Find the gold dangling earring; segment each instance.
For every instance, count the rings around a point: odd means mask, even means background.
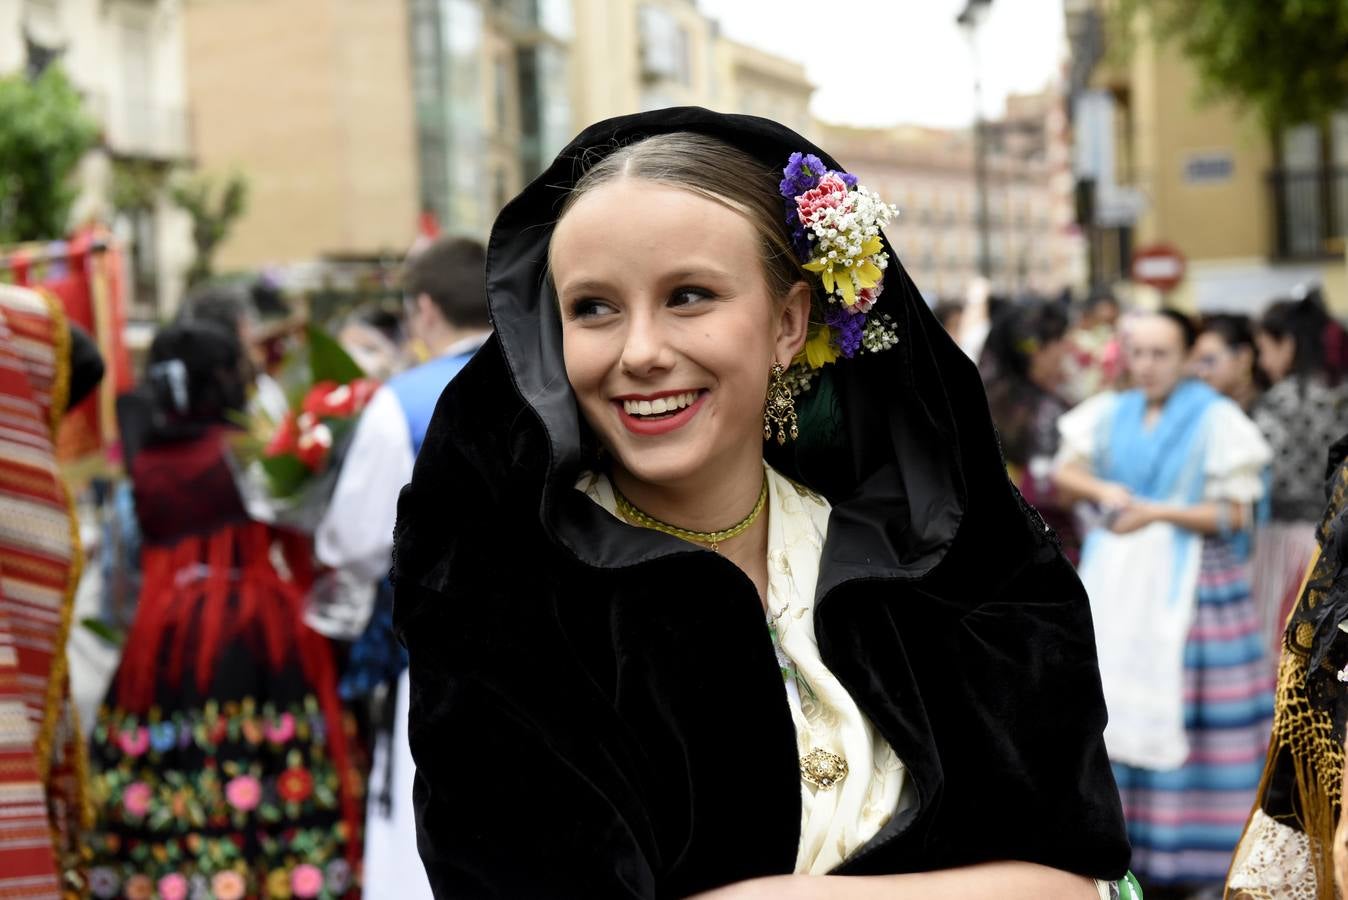
[[[784,378],[784,368],[780,363],[774,362],[771,369],[770,382],[764,409],[764,440],[772,439],[775,426],[777,443],[784,446],[788,434],[793,441],[798,437],[798,428],[793,396]]]

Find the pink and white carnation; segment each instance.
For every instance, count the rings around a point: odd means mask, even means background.
[[[821,177],[817,186],[796,198],[798,218],[808,228],[813,228],[816,222],[820,220],[826,210],[837,209],[846,203],[849,190],[846,184],[836,173],[830,172]]]
[[[881,229],[898,210],[885,203],[873,192],[860,186],[839,194],[832,183],[824,184],[835,175],[830,173],[821,180],[821,191],[827,186],[828,192],[816,198],[809,191],[798,200],[799,215],[810,236],[812,255],[805,268],[820,275],[828,298],[854,312],[865,312],[878,296],[889,257],[883,248]],[[863,299],[860,295],[867,290],[874,292]],[[864,304],[864,309],[857,309],[858,303]]]

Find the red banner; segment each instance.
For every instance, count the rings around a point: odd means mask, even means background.
[[[58,440],[58,458],[64,462],[81,459],[93,454],[106,455],[117,442],[115,398],[133,385],[130,359],[125,344],[125,285],[123,256],[111,233],[95,228],[80,231],[67,241],[26,244],[0,249],[0,280],[46,290],[59,298],[70,321],[85,330],[96,342],[105,364],[105,375],[98,389],[66,414]]]

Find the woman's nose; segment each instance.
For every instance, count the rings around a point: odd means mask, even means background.
[[[648,315],[633,315],[626,333],[621,362],[623,371],[628,374],[641,376],[668,366],[669,346],[663,330],[653,317]]]

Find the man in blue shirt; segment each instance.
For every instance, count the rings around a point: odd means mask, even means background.
[[[371,584],[384,580],[390,568],[398,495],[408,481],[440,394],[490,335],[485,279],[485,250],[477,241],[461,238],[441,238],[409,261],[404,276],[409,333],[423,344],[430,359],[398,375],[376,391],[357,424],[329,509],[315,534],[316,554],[321,562]],[[343,691],[361,694],[400,671],[392,733],[381,738],[376,747],[373,773],[388,782],[371,791],[366,831],[365,898],[431,898],[431,891],[417,852],[411,797],[414,769],[408,746],[408,684],[401,650],[392,642],[390,605],[376,603],[368,624],[353,652]],[[381,661],[381,652],[394,658]]]

